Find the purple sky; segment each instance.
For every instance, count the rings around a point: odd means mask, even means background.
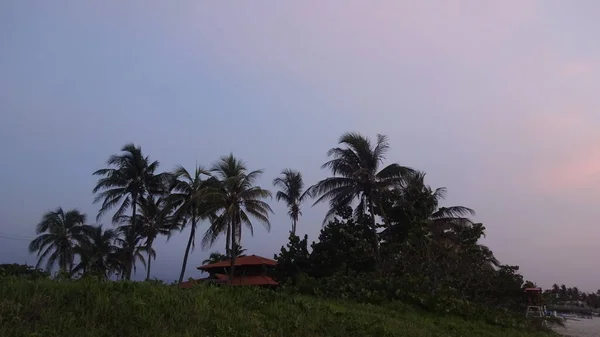
[[[600,4],[596,1],[349,1],[249,2],[153,1],[39,1],[0,1],[0,149],[2,156],[0,183],[0,237],[0,257],[0,262],[36,263],[26,246],[42,213],[56,207],[78,208],[94,219],[99,206],[92,204],[93,171],[104,166],[105,160],[126,142],[136,142],[167,171],[180,164],[192,169],[196,162],[207,165],[230,152],[246,161],[251,169],[265,168],[263,187],[271,188],[271,182],[284,167],[300,170],[310,185],[327,174],[319,168],[343,131],[358,131],[373,138],[378,133],[389,135],[392,147],[388,159],[426,171],[429,185],[449,188],[446,204],[471,206],[488,229],[486,242],[503,263],[520,265],[525,276],[546,287],[557,281],[589,291],[600,288],[600,273],[595,256],[600,242],[600,127],[600,46],[598,42]],[[245,235],[242,244],[252,253],[271,257],[286,241],[290,225],[284,206],[273,201],[272,232],[256,227],[254,239]],[[153,275],[170,281],[177,278],[188,232],[184,232],[159,245]],[[316,240],[325,208],[307,206],[297,228]],[[198,248],[192,253],[187,276],[198,276],[195,268],[209,253]],[[219,241],[213,250],[224,250]]]

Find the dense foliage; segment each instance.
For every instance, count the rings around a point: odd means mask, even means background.
[[[594,309],[600,309],[600,290],[594,293],[587,293],[581,290],[577,287],[568,287],[564,284],[560,286],[558,284],[554,284],[551,289],[544,290],[544,294],[545,303],[570,305],[582,307],[588,307]]]
[[[353,133],[340,138],[340,145],[328,153],[334,158],[323,166],[331,170],[332,176],[311,187],[311,193],[318,201],[329,200],[330,208],[318,239],[309,249],[307,240],[291,234],[288,243],[275,258],[278,262],[278,277],[290,290],[334,298],[347,298],[370,303],[380,303],[391,300],[401,300],[432,311],[457,314],[467,317],[480,316],[499,324],[516,325],[523,324],[522,320],[514,318],[523,314],[525,283],[516,266],[502,265],[494,256],[490,249],[478,242],[486,234],[483,224],[474,222],[469,218],[475,211],[463,206],[442,207],[438,205],[447,192],[444,188],[432,189],[424,183],[425,174],[393,163],[378,171],[388,145],[384,136],[373,145]]]
[[[48,278],[51,277],[49,273],[37,268],[27,265],[23,265],[14,263],[16,264],[0,264],[0,277],[11,277],[28,279],[33,280]]]
[[[524,280],[516,266],[502,265],[489,249],[478,241],[485,235],[485,226],[470,219],[476,213],[468,207],[439,205],[446,194],[446,188],[431,189],[425,182],[425,173],[396,163],[384,163],[389,147],[386,136],[378,135],[375,143],[357,133],[346,133],[340,137],[339,144],[328,152],[330,159],[321,167],[330,170],[330,176],[306,188],[301,173],[287,168],[273,181],[276,199],[285,203],[292,223],[288,245],[277,256],[277,277],[287,290],[330,298],[380,304],[396,300],[406,302],[430,311],[456,314],[468,317],[479,316],[493,323],[512,327],[523,326],[523,320],[515,318],[514,313],[522,314]],[[47,271],[57,266],[62,275],[107,279],[115,276],[128,281],[139,263],[146,267],[146,280],[151,278],[151,261],[157,256],[152,244],[160,234],[169,236],[185,228],[190,228],[190,236],[184,252],[179,282],[183,280],[190,251],[195,248],[195,239],[200,224],[208,223],[202,241],[203,247],[211,246],[220,235],[226,238],[225,254],[213,253],[205,263],[227,260],[231,262],[230,278],[235,272],[235,259],[242,254],[241,241],[243,228],[253,235],[255,222],[261,223],[269,231],[272,209],[267,201],[272,193],[256,184],[263,170],[250,170],[244,162],[230,154],[219,159],[208,170],[197,166],[193,172],[179,166],[172,172],[158,172],[159,164],[143,154],[140,147],[129,144],[122,147],[122,154],[110,156],[106,168],[93,173],[100,177],[94,191],[95,201],[103,204],[96,219],[113,210],[112,222],[119,227],[112,229],[88,225],[86,216],[75,209],[66,211],[61,208],[45,214],[37,227],[38,237],[30,244],[30,251],[39,253],[39,264],[45,261]],[[296,235],[303,202],[309,198],[315,199],[314,203],[329,202],[319,237],[309,248],[307,237],[301,238]]]
[[[353,337],[426,336],[520,337],[549,336],[545,333],[504,328],[453,317],[441,317],[417,311],[397,303],[390,303],[384,306],[363,305],[342,301],[323,300],[310,297],[291,296],[270,291],[252,288],[198,286],[191,289],[182,289],[153,282],[99,282],[92,280],[69,282],[58,282],[51,280],[33,281],[0,278],[0,336],[7,337],[36,336],[125,337],[255,336],[266,337],[285,336],[308,337]]]

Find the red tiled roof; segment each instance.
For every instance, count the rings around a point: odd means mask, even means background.
[[[276,261],[255,255],[245,256],[236,258],[235,265],[236,266],[261,265],[267,265],[274,266],[276,265]],[[225,260],[227,261],[222,261],[197,267],[197,269],[203,270],[207,270],[217,268],[222,268],[230,266],[230,260]]]
[[[278,283],[269,276],[256,275],[248,276],[239,276],[235,277],[232,281],[232,285],[278,285]],[[225,283],[229,282],[228,276],[223,274],[216,274],[217,279]]]

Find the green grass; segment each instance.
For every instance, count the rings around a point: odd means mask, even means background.
[[[393,310],[385,307],[292,296],[259,289],[199,286],[192,289],[180,289],[170,286],[147,283],[119,282],[100,283],[91,281],[30,281],[11,279],[0,280],[0,337],[25,336],[46,336],[111,337],[148,336],[175,337],[198,336],[236,336],[261,337],[280,336],[293,337],[406,336],[497,336],[501,337],[524,336],[548,336],[548,334],[521,331],[502,328],[475,321],[467,321],[459,318],[439,316],[416,311],[407,306],[395,305]]]

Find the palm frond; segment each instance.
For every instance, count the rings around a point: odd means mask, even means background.
[[[385,158],[385,155],[389,149],[388,137],[384,135],[378,134],[377,137],[377,143],[373,151],[373,157],[377,159],[378,161],[382,163]]]
[[[450,207],[442,207],[432,214],[431,217],[432,219],[451,218],[462,218],[466,216],[473,216],[476,214],[475,211],[467,207],[461,206],[452,206]]]

